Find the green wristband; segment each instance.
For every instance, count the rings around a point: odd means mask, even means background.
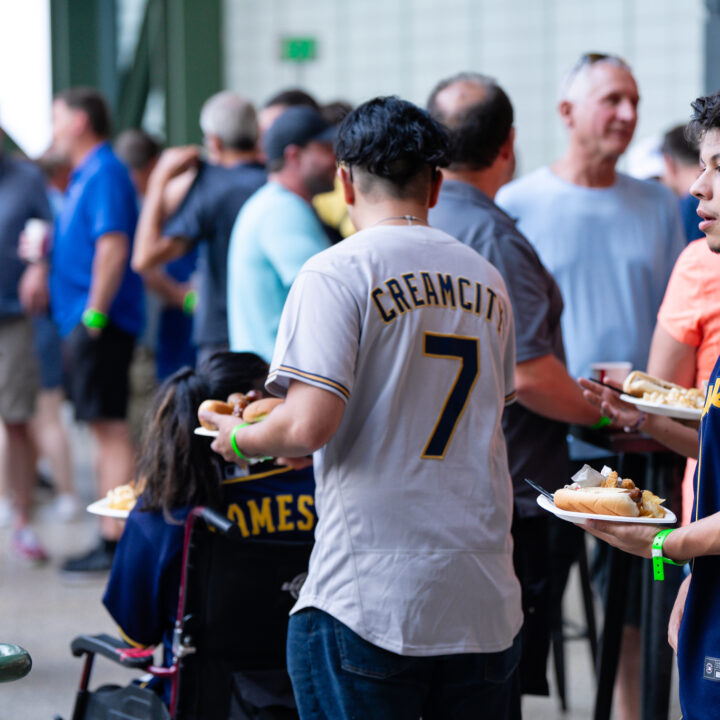
[[[184,313],[188,315],[193,315],[195,311],[197,305],[198,299],[197,290],[191,289],[184,295],[182,308]]]
[[[591,426],[591,429],[596,430],[604,428],[610,425],[612,421],[608,416],[602,415],[600,419],[596,423]]]
[[[667,563],[680,566],[686,564],[683,562],[676,562],[668,558],[663,556],[662,551],[663,544],[667,537],[675,529],[671,528],[658,532],[653,539],[651,551],[653,568],[653,578],[657,581],[664,581],[664,564]]]
[[[249,426],[249,423],[246,422],[235,426],[231,433],[231,444],[233,449],[235,453],[239,458],[245,462],[248,462],[248,458],[245,457],[238,447],[236,439],[236,430]]]
[[[107,314],[92,308],[87,308],[82,315],[82,322],[85,327],[101,329],[105,328],[108,324],[109,320]]]

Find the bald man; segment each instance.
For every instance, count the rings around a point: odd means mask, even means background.
[[[521,668],[521,691],[530,694],[549,694],[545,672],[550,627],[548,527],[549,517],[536,503],[536,495],[523,480],[529,476],[552,492],[570,475],[566,423],[592,425],[601,420],[601,414],[584,399],[580,388],[566,370],[560,319],[564,304],[559,288],[513,220],[493,202],[498,189],[511,178],[515,166],[513,108],[505,92],[491,79],[475,73],[464,73],[439,82],[427,102],[431,114],[451,131],[451,165],[442,171],[444,179],[437,205],[429,211],[431,224],[442,229],[476,250],[499,270],[505,280],[514,310],[517,348],[515,378],[518,402],[505,408],[503,423],[514,490],[514,515],[515,569],[522,586],[525,619]]]

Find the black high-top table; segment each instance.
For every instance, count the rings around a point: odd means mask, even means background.
[[[641,614],[642,651],[641,676],[641,720],[667,720],[669,712],[673,652],[667,641],[667,629],[669,617],[683,574],[683,568],[665,564],[665,582],[655,582],[652,578],[652,569],[650,559],[643,563]],[[639,487],[649,490],[666,499],[665,505],[680,516],[680,485],[686,460],[642,433],[626,433],[622,431],[594,431],[584,427],[572,426],[570,432],[574,437],[607,451],[609,455],[617,456],[617,471],[622,478],[626,455],[643,456],[645,461],[645,477],[633,478]],[[605,615],[596,662],[597,680],[594,720],[609,720],[610,716],[624,621],[625,590],[629,577],[630,555],[611,547],[605,602]],[[587,463],[593,466],[597,463],[590,458]]]

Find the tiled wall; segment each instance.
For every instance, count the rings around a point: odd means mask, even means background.
[[[687,118],[690,101],[703,92],[704,0],[358,0],[225,0],[225,29],[226,85],[260,102],[277,90],[290,85],[302,85],[324,102],[342,97],[356,103],[375,95],[394,93],[421,104],[437,80],[461,70],[474,70],[495,76],[508,92],[515,106],[519,156],[522,171],[528,171],[558,156],[564,145],[564,134],[555,113],[557,86],[564,72],[583,51],[601,51],[619,53],[634,67],[642,98],[637,139],[662,130]],[[279,60],[280,38],[285,35],[308,35],[318,38],[318,59],[301,67]]]

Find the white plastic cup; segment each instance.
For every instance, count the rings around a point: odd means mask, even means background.
[[[632,370],[632,363],[627,361],[606,361],[604,362],[596,362],[591,364],[591,374],[592,378],[601,382],[606,382],[611,381],[619,385],[621,385]]]
[[[37,262],[45,257],[49,251],[52,235],[52,227],[50,223],[45,220],[38,218],[29,218],[26,223],[22,234],[20,240],[18,251],[20,257],[27,262],[32,263]]]

